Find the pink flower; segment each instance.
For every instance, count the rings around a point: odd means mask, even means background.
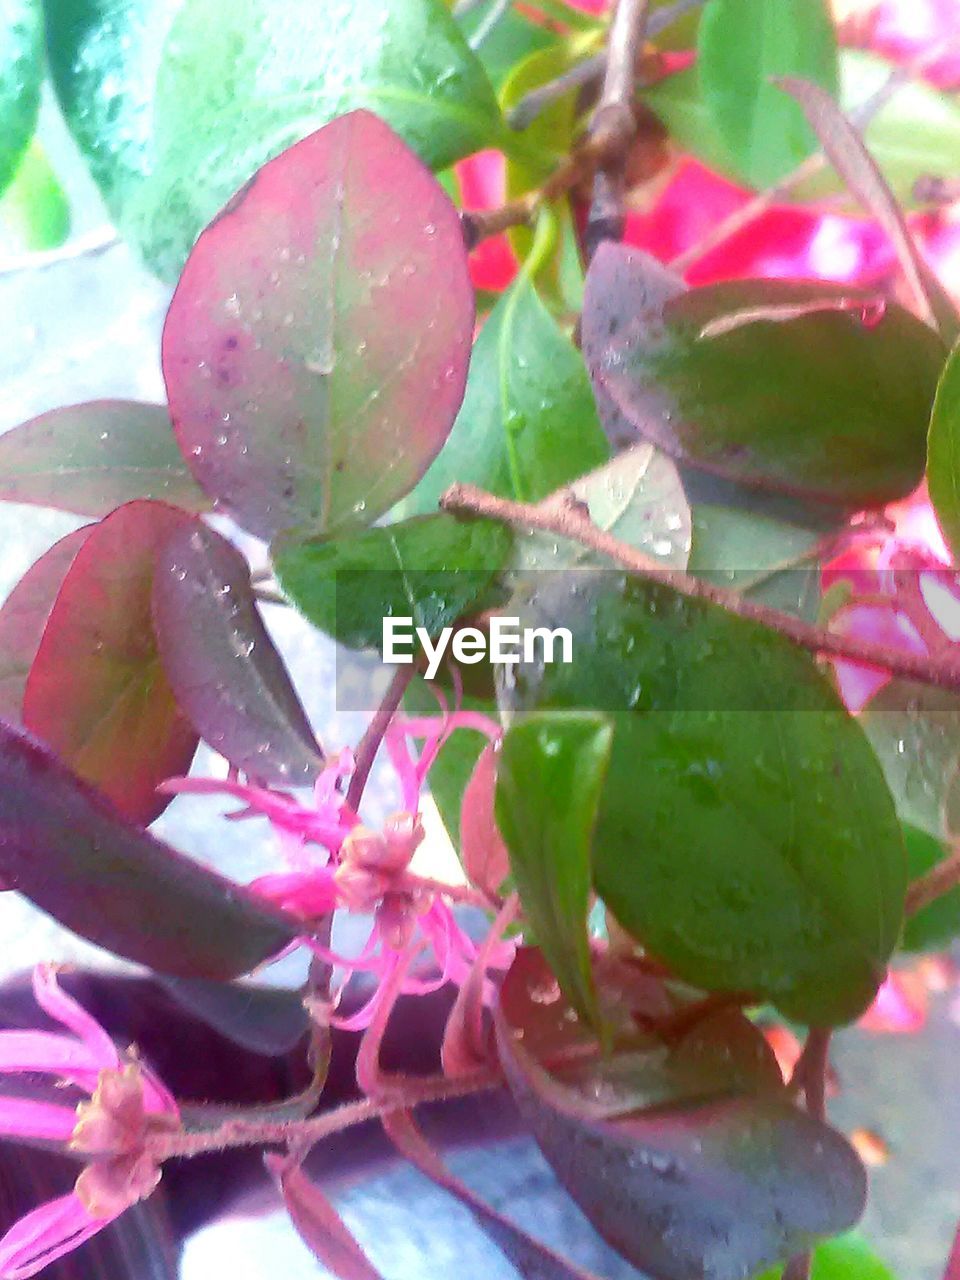
[[[160,1179],[160,1166],[150,1150],[150,1137],[180,1128],[178,1106],[161,1081],[132,1055],[121,1056],[105,1030],[58,986],[54,968],[40,965],[34,972],[33,986],[38,1005],[72,1034],[32,1031],[0,1031],[0,1074],[42,1074],[51,1077],[56,1085],[79,1089],[91,1096],[77,1105],[17,1095],[0,1097],[0,1134],[8,1137],[54,1140],[90,1157],[72,1192],[38,1207],[13,1224],[0,1241],[0,1280],[23,1280],[85,1242],[128,1208],[151,1193]]]
[[[335,1015],[342,984],[330,1009],[322,1011],[336,1027],[357,1031],[369,1026],[400,968],[405,969],[398,993],[425,994],[451,982],[462,984],[477,958],[477,948],[457,922],[450,900],[485,901],[474,891],[425,879],[410,870],[410,863],[423,838],[419,799],[426,777],[446,739],[458,728],[471,728],[496,741],[500,726],[478,713],[459,710],[449,713],[444,705],[443,716],[393,720],[383,739],[398,781],[402,807],[377,829],[366,826],[346,803],[339,788],[355,767],[352,753],[345,749],[323,772],[315,785],[312,805],[303,805],[292,795],[231,780],[175,779],[163,784],[166,791],[201,793],[223,792],[244,802],[238,817],[265,816],[277,834],[289,871],[259,877],[249,887],[309,925],[338,909],[374,916],[369,938],[357,957],[345,957],[319,943],[306,928],[302,941],[321,958],[337,966],[347,978],[358,971],[376,976],[377,986],[369,1000],[351,1016]],[[425,949],[433,954],[437,974],[431,977],[406,973],[412,957]],[[505,962],[513,948],[504,945],[493,957],[493,963]],[[423,740],[419,754],[412,753],[410,739]]]

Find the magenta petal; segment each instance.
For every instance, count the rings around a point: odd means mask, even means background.
[[[45,1073],[62,1078],[90,1091],[95,1088],[100,1070],[105,1066],[116,1066],[115,1049],[113,1061],[104,1062],[99,1054],[87,1044],[62,1035],[39,1031],[1,1031],[0,1036],[0,1074],[31,1072]]]
[[[113,1219],[95,1219],[88,1213],[75,1193],[43,1204],[17,1221],[0,1241],[0,1280],[24,1280],[37,1274],[49,1264],[84,1243]]]
[[[72,1107],[15,1097],[0,1097],[0,1136],[38,1138],[65,1142],[70,1138],[77,1123],[76,1109]]]
[[[33,987],[36,1000],[45,1011],[73,1032],[99,1060],[100,1066],[115,1068],[121,1064],[115,1045],[107,1033],[93,1017],[59,987],[55,967],[48,965],[37,965],[33,974]]]

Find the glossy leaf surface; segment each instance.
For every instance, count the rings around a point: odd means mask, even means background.
[[[737,1280],[857,1221],[866,1195],[865,1174],[856,1155],[840,1135],[797,1109],[788,1099],[758,1032],[738,1013],[722,1013],[696,1021],[671,1044],[652,1034],[637,1038],[637,1017],[654,1016],[659,994],[641,974],[639,989],[618,992],[622,1027],[633,1023],[633,1040],[606,1057],[574,1055],[573,1065],[547,1072],[534,1054],[578,1044],[561,1002],[548,999],[535,971],[522,952],[506,981],[495,1020],[500,1061],[522,1115],[561,1182],[603,1237],[632,1264],[661,1280],[687,1280],[693,1274],[709,1280]]]
[[[84,526],[61,539],[33,564],[0,607],[0,717],[14,723],[21,720],[25,687],[47,620],[63,581],[77,553],[86,540],[91,528]]]
[[[204,511],[211,503],[195,482],[181,454],[165,407],[122,400],[104,400],[55,409],[0,435],[0,499],[46,506],[83,515],[102,517],[127,502],[139,499],[158,499],[189,511]]]
[[[838,286],[777,281],[737,281],[686,291],[682,283],[641,252],[607,244],[597,252],[588,274],[582,343],[608,433],[618,441],[631,429],[681,460],[740,483],[856,507],[879,505],[911,492],[923,473],[927,424],[944,353],[938,337],[899,306],[887,303],[879,319]]]
[[[587,925],[591,891],[592,837],[611,752],[613,733],[611,725],[600,713],[583,712],[536,712],[513,723],[504,737],[497,768],[496,820],[510,853],[510,866],[533,935],[577,1013],[596,1025],[599,1017],[592,980]]]
[[[517,595],[522,625],[567,625],[573,633],[573,664],[517,666],[503,696],[512,709],[589,707],[609,711],[614,723],[614,746],[594,844],[594,886],[622,925],[682,977],[709,990],[747,991],[770,1000],[791,1017],[813,1024],[848,1022],[866,1007],[878,986],[899,934],[905,887],[904,850],[893,803],[870,746],[812,660],[776,634],[707,604],[681,598],[664,586],[610,573],[536,583],[529,602]]]
[[[231,543],[198,520],[178,527],[162,548],[153,586],[153,613],[157,642],[164,670],[180,706],[206,742],[248,776],[274,785],[301,786],[313,781],[323,764],[323,755],[282,660],[263,623],[255,601],[247,561]]]
[[[834,93],[838,82],[837,49],[833,18],[824,0],[730,0],[710,0],[699,25],[697,66],[701,89],[712,121],[739,175],[751,185],[763,188],[781,180],[816,148],[816,138],[795,104],[782,101],[770,78],[789,74],[814,81]]]
[[[246,529],[268,539],[284,529],[331,533],[366,527],[416,483],[445,440],[463,396],[475,310],[458,215],[442,188],[396,135],[373,114],[356,110],[310,136],[267,165],[201,237],[181,277],[163,332],[163,365],[177,438],[200,485]]]
[[[198,738],[179,708],[161,667],[152,625],[151,593],[159,555],[169,535],[190,517],[160,502],[135,502],[124,505],[91,530],[66,573],[47,622],[26,686],[23,703],[23,723],[46,742],[70,768],[102,790],[127,816],[144,823],[154,820],[170,800],[155,793],[163,779],[188,772]]]
[[[0,878],[73,931],[113,952],[167,974],[228,980],[249,971],[287,945],[295,931],[278,913],[260,904],[243,889],[213,874],[126,821],[110,804],[31,737],[0,722]]]
[[[941,529],[956,558],[960,551],[960,343],[953,350],[940,378],[929,427],[927,475],[930,495]]]
[[[496,145],[503,127],[490,83],[442,0],[384,0],[376,5],[306,0],[241,0],[226,6],[219,0],[192,0],[179,11],[164,45],[153,108],[156,158],[154,173],[128,217],[150,263],[163,277],[174,280],[200,230],[265,161],[336,117],[361,107],[382,117],[430,167],[440,169],[482,147]],[[401,181],[392,189],[407,207],[430,220],[423,198]],[[360,162],[370,142],[357,137],[352,148]]]
[[[440,512],[334,540],[297,542],[288,538],[274,548],[275,567],[282,587],[299,609],[318,627],[352,648],[380,648],[384,618],[405,615],[433,636],[467,612],[508,560],[513,538],[506,526],[488,520],[463,520]]]

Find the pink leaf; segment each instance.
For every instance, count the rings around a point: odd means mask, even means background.
[[[314,1183],[310,1181],[299,1166],[275,1155],[266,1155],[265,1164],[278,1183],[293,1224],[304,1241],[319,1260],[342,1280],[382,1280],[380,1274],[371,1264],[331,1203]]]
[[[443,445],[462,400],[474,320],[474,302],[458,214],[444,191],[411,150],[376,116],[360,109],[337,119],[269,162],[202,234],[185,267],[163,330],[163,364],[177,436],[185,457],[201,486],[247,529],[265,538],[295,526],[326,533],[367,526],[413,487]]]
[[[461,810],[461,854],[466,875],[471,884],[495,898],[509,871],[509,854],[494,820],[494,798],[496,786],[496,755],[493,745],[487,745],[482,752],[464,791]]]

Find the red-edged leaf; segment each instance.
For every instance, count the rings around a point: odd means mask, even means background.
[[[303,1172],[299,1165],[277,1155],[266,1155],[265,1164],[278,1183],[291,1220],[300,1236],[319,1260],[341,1280],[382,1280],[381,1275],[371,1264],[329,1200]]]
[[[103,400],[55,409],[8,431],[0,439],[0,499],[46,506],[83,515],[104,516],[124,503],[140,498],[160,499],[196,513],[207,509],[211,502],[195,482],[179,450],[166,407],[123,400]]]
[[[20,721],[27,678],[41,640],[46,622],[64,578],[74,559],[90,532],[89,526],[70,533],[56,543],[28,570],[0,608],[0,717],[12,721]]]
[[[759,1032],[737,1010],[698,1011],[663,987],[660,992],[632,982],[629,962],[605,961],[595,976],[605,1022],[617,1036],[610,1056],[585,1041],[585,1029],[575,1024],[546,965],[522,953],[507,978],[495,1016],[498,1053],[508,1083],[523,1116],[562,1184],[606,1241],[635,1266],[661,1280],[740,1280],[854,1224],[862,1213],[866,1192],[865,1173],[854,1151],[838,1133],[798,1109],[789,1099]],[[656,1015],[657,1001],[675,1005],[673,1015]],[[550,1072],[535,1055],[538,1050],[554,1057]]]
[[[480,1226],[512,1263],[524,1280],[597,1280],[593,1275],[532,1237],[502,1214],[495,1210],[448,1170],[440,1156],[426,1140],[409,1111],[394,1111],[382,1116],[382,1122],[385,1130],[403,1156],[435,1183],[456,1197],[471,1213]]]
[[[255,603],[248,564],[242,554],[225,539],[198,520],[177,527],[162,550],[153,586],[153,612],[158,646],[168,678],[179,703],[206,742],[250,776],[273,784],[304,785],[314,780],[324,759],[282,660],[264,626]]]
[[[460,820],[461,858],[469,882],[495,899],[510,870],[508,851],[495,822],[494,807],[497,773],[496,754],[492,745],[488,745],[481,753],[463,793]]]
[[[413,487],[444,443],[463,396],[474,317],[474,302],[457,212],[441,187],[409,148],[379,118],[363,110],[340,117],[269,162],[202,235],[188,260],[170,308],[163,336],[163,364],[175,426],[183,453],[201,486],[246,528],[266,538],[296,526],[315,532],[340,532],[368,525]]]
[[[161,503],[138,501],[124,505],[91,530],[69,568],[48,619],[27,683],[23,703],[23,722],[83,778],[99,787],[127,816],[144,823],[153,820],[170,801],[154,791],[161,780],[188,771],[197,743],[197,734],[179,708],[162,669],[153,631],[150,598],[158,555],[174,529],[190,519],[185,513]]]
[[[264,905],[240,887],[208,871],[129,822],[103,798],[26,733],[0,722],[0,882],[21,893],[73,931],[116,953],[170,975],[227,980],[247,972],[285,947],[296,931],[281,913]]]

